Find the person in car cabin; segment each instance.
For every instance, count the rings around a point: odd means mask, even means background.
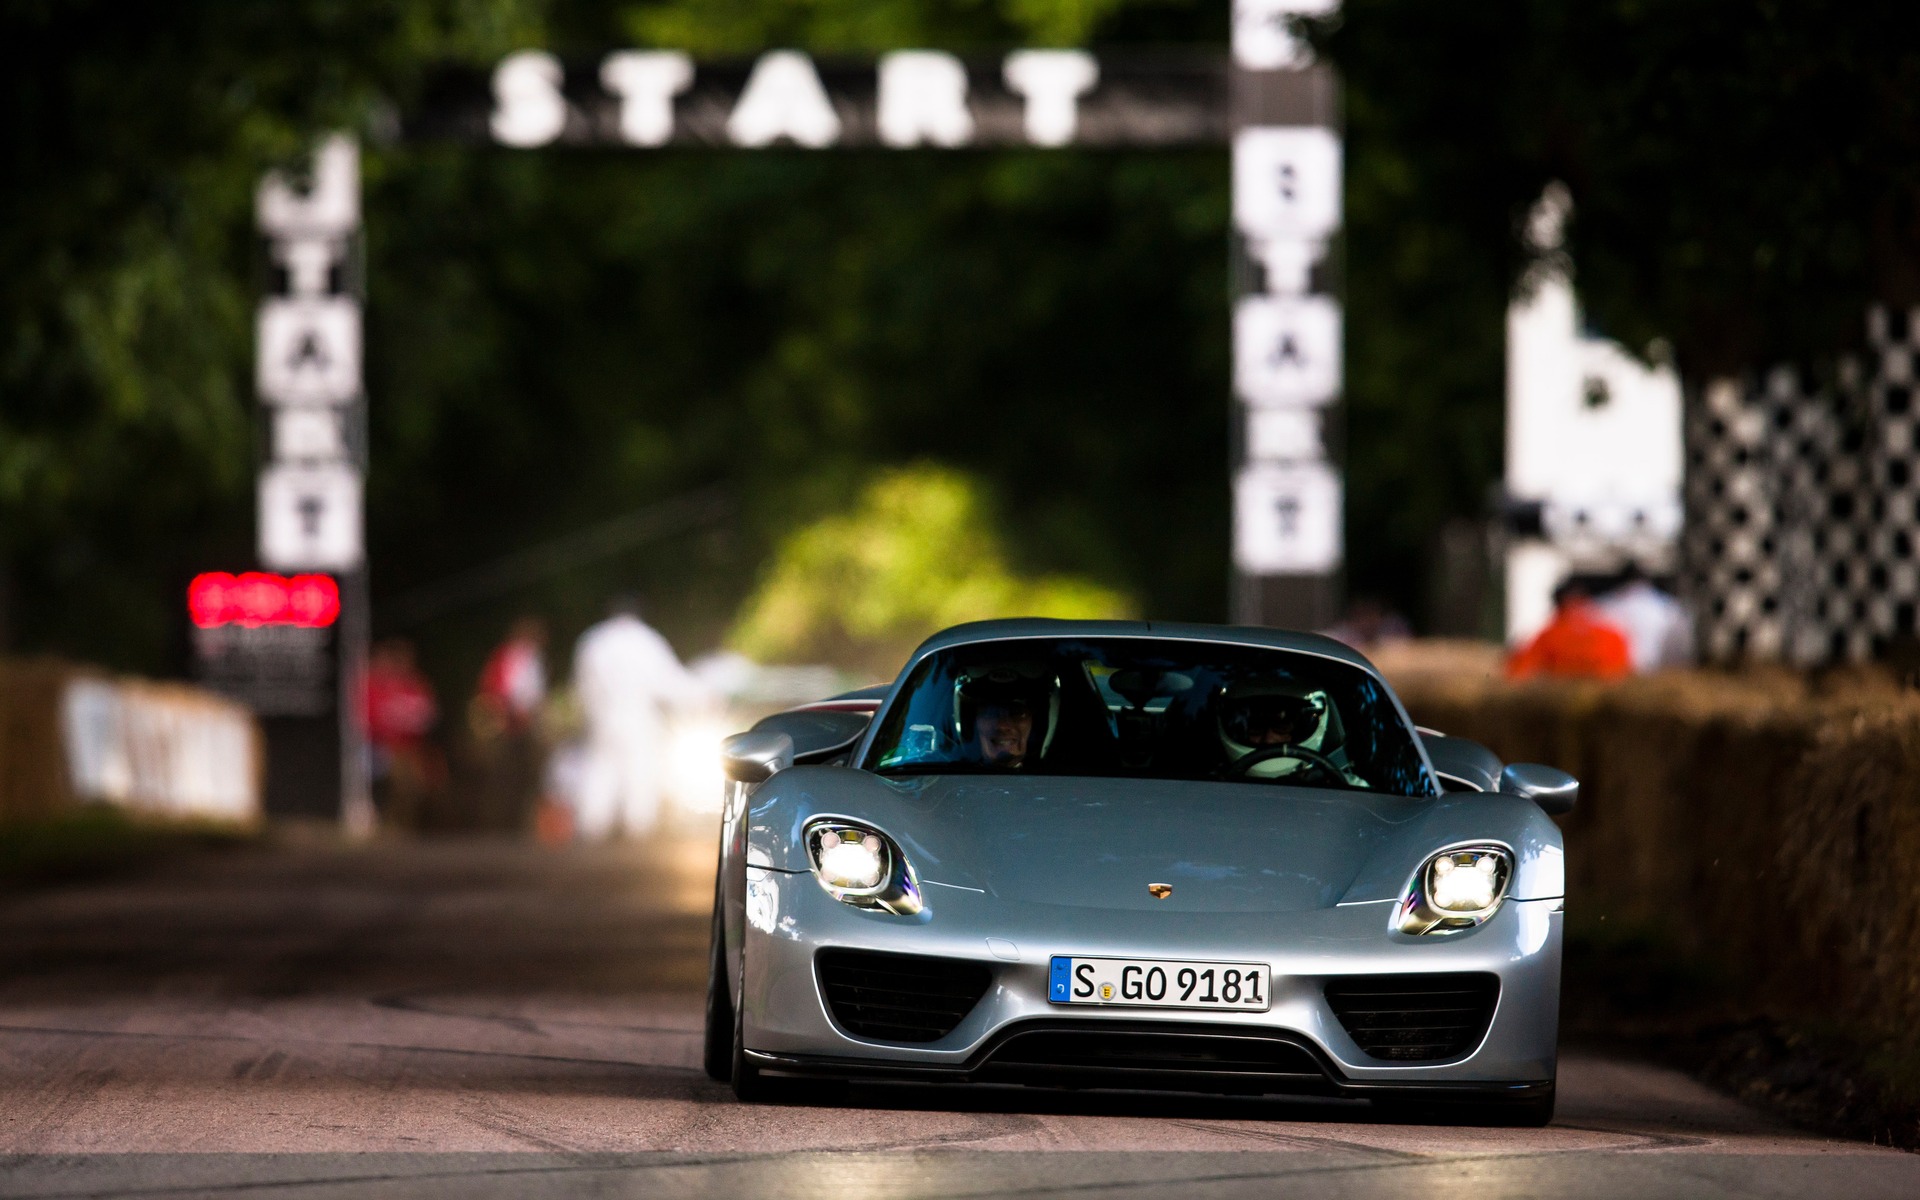
[[[1003,672],[968,681],[962,688],[962,717],[972,753],[984,764],[998,768],[1018,770],[1028,765],[1030,749],[1034,737],[1038,705],[1031,689],[1023,687],[1017,677],[998,678]]]
[[[983,704],[976,718],[975,727],[977,747],[983,760],[991,765],[1016,769],[1025,766],[1033,725],[1032,707],[1025,700],[1010,698]]]
[[[1367,783],[1349,768],[1344,749],[1344,733],[1332,700],[1323,689],[1302,682],[1246,682],[1230,687],[1222,697],[1219,736],[1229,764],[1249,763],[1240,774],[1245,779],[1307,779],[1332,770],[1348,786],[1365,787]],[[1259,761],[1252,756],[1263,750],[1274,750],[1274,756]],[[1284,751],[1294,747],[1307,753],[1293,756]]]

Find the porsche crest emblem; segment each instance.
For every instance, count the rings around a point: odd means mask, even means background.
[[[1167,899],[1172,893],[1173,889],[1171,884],[1160,882],[1153,882],[1146,885],[1151,896],[1157,899]]]

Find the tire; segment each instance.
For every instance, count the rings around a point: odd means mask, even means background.
[[[737,1036],[734,1009],[726,976],[726,960],[721,889],[717,880],[710,943],[710,961],[706,1001],[703,1065],[709,1077],[724,1084],[733,1078],[734,1045]]]
[[[718,948],[711,957],[708,1000],[706,1056],[709,1076],[731,1083],[736,1098],[744,1103],[784,1102],[789,1103],[830,1102],[844,1097],[844,1082],[805,1080],[767,1076],[745,1055],[743,1006],[733,1004],[725,984],[726,966],[723,927],[717,924],[713,944]],[[741,948],[741,981],[739,993],[744,999],[745,946]],[[725,1065],[723,1075],[716,1069],[722,1061]],[[724,1040],[717,1033],[718,1029],[727,1031]]]
[[[746,1057],[743,1032],[743,1005],[733,1005],[730,1051],[730,1080],[737,1099],[744,1103],[759,1103],[770,1099],[773,1089],[771,1084],[754,1064]],[[743,946],[742,951],[742,978],[744,982],[745,960]],[[741,994],[744,1000],[744,986]]]

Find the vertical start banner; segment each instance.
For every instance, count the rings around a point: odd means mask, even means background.
[[[370,830],[372,822],[357,701],[368,627],[364,562],[365,399],[362,370],[361,195],[358,146],[351,138],[335,134],[321,142],[304,181],[276,171],[263,178],[256,195],[256,221],[264,239],[272,281],[257,312],[256,385],[263,428],[257,491],[257,550],[260,563],[273,572],[325,572],[338,577],[335,610],[339,618],[331,640],[330,704],[310,702],[300,709],[260,710],[269,743],[265,800],[269,815],[340,816],[350,828]],[[238,624],[251,645],[262,638],[258,621]],[[262,627],[282,637],[310,636],[315,630]]]
[[[1329,625],[1339,616],[1339,575],[1343,560],[1343,489],[1336,407],[1343,389],[1343,321],[1328,251],[1342,224],[1342,157],[1335,79],[1294,35],[1291,23],[1296,17],[1323,16],[1337,8],[1337,0],[1235,0],[1232,86],[1233,404],[1233,617],[1239,622],[1313,628]]]

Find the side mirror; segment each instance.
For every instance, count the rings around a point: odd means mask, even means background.
[[[729,779],[748,785],[760,783],[793,763],[794,743],[790,734],[774,731],[751,731],[730,736],[722,744],[723,769]]]
[[[1499,791],[1531,800],[1550,816],[1559,816],[1569,812],[1575,807],[1579,792],[1579,783],[1573,776],[1559,769],[1537,764],[1518,763],[1506,766],[1500,776]]]
[[[849,750],[866,730],[872,714],[840,711],[798,710],[773,714],[756,723],[749,732],[759,734],[786,733],[794,742],[788,765],[803,762],[821,762],[836,753]]]

